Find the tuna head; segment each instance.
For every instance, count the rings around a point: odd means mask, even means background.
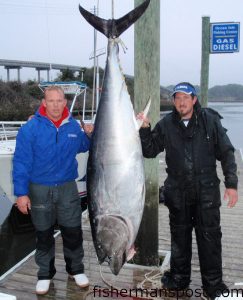
[[[114,275],[117,275],[125,262],[126,262],[128,249],[129,247],[130,234],[128,226],[124,219],[122,217],[114,215],[104,215],[99,218],[96,239],[97,239],[97,243],[99,250],[97,251],[98,257],[99,253],[102,254],[99,258],[101,264],[104,260],[107,260],[111,270]]]

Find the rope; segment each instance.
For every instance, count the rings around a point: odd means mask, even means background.
[[[118,37],[114,39],[117,44],[120,44],[122,48],[124,53],[126,53],[127,48],[128,49],[124,42],[122,41],[120,37]]]
[[[165,268],[155,268],[144,275],[145,279],[141,282],[137,284],[136,288],[139,289],[145,290],[146,289],[149,293],[155,289],[161,289],[162,285],[161,281],[161,277],[164,273],[168,266],[163,267]],[[112,289],[117,289],[115,290],[121,291],[122,289],[121,287],[117,287],[112,284],[107,280],[105,278],[102,272],[102,267],[100,264],[100,275],[102,279],[102,280],[110,289],[110,293],[112,293]],[[138,297],[142,299],[151,299],[151,297],[142,295],[140,297],[137,293],[133,292],[131,294],[132,297]],[[104,288],[107,291],[107,289],[103,287],[100,287],[101,292]],[[146,287],[146,283],[150,285],[150,288]]]

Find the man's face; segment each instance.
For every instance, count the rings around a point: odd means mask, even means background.
[[[183,119],[190,119],[193,113],[193,107],[196,102],[197,98],[195,95],[192,99],[192,96],[181,92],[177,92],[174,97],[174,104],[177,111]]]
[[[55,121],[57,121],[61,119],[63,111],[67,103],[67,101],[64,96],[64,95],[61,91],[55,90],[49,90],[51,91],[46,91],[45,97],[42,101],[44,106],[46,109],[46,113],[49,118]]]

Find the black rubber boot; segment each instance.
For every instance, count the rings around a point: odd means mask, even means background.
[[[208,288],[209,289],[204,289],[204,296],[207,296],[201,298],[209,300],[214,300],[218,297],[219,297],[225,293],[226,294],[228,294],[229,289],[228,288],[225,284],[226,283],[222,282],[220,284],[214,287]]]
[[[215,298],[215,294],[219,289],[219,291],[223,290],[227,288],[223,282],[222,264],[221,243],[221,232],[220,227],[216,228],[196,228],[196,232],[198,248],[199,257],[201,274],[202,280],[203,289],[209,297]]]
[[[161,281],[163,285],[163,288],[171,290],[184,290],[188,288],[190,283],[190,280],[186,280],[181,277],[182,276],[177,275],[173,275],[170,271],[166,271],[163,276],[162,275]]]

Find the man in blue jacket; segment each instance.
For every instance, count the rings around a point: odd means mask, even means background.
[[[76,156],[78,152],[85,152],[89,150],[90,142],[89,135],[93,129],[93,125],[84,125],[84,131],[82,131],[78,123],[70,114],[66,106],[67,102],[63,91],[60,87],[52,86],[45,90],[44,97],[42,104],[37,112],[32,119],[25,124],[19,131],[16,142],[16,148],[13,161],[13,172],[14,192],[17,197],[16,201],[18,208],[22,213],[27,214],[31,209],[31,218],[36,230],[37,240],[35,259],[39,268],[36,289],[36,294],[46,294],[49,290],[50,282],[56,272],[55,265],[55,255],[54,226],[57,220],[60,228],[63,240],[63,245],[64,257],[66,264],[66,271],[75,281],[78,286],[85,287],[89,285],[89,281],[84,272],[83,258],[84,254],[82,243],[81,216],[81,207],[77,187],[75,180],[78,176]]]

